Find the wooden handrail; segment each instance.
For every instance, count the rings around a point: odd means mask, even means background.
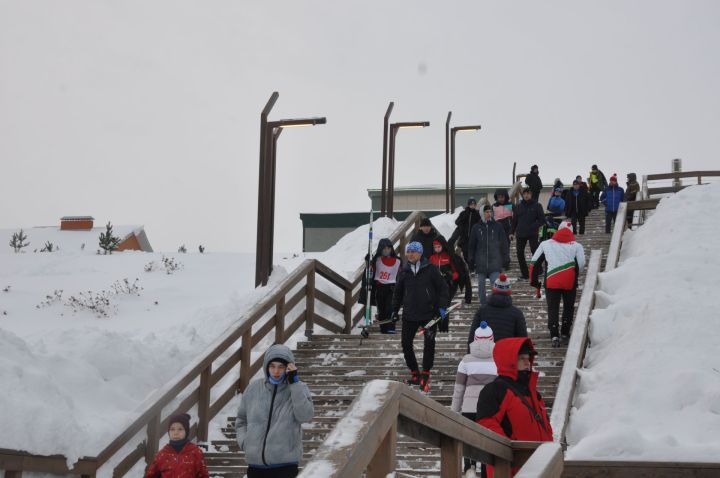
[[[544,478],[558,478],[562,470],[562,450],[556,443],[514,442],[483,427],[399,382],[382,380],[373,380],[367,384],[300,474],[300,478],[322,477],[337,478],[362,475],[365,471],[367,478],[381,478],[395,471],[397,434],[401,433],[417,440],[439,447],[441,451],[441,478],[460,477],[462,456],[494,465],[494,476],[498,478],[510,477],[511,468],[522,466],[518,476]]]
[[[307,259],[230,326],[197,357],[187,365],[170,381],[157,390],[137,408],[137,416],[130,425],[95,457],[83,457],[73,469],[61,466],[65,458],[34,455],[14,450],[1,450],[0,464],[7,464],[4,468],[17,476],[24,470],[61,474],[70,473],[93,477],[98,469],[114,458],[113,477],[122,477],[145,456],[146,462],[153,458],[171,415],[185,412],[198,405],[198,423],[191,429],[190,438],[196,436],[201,442],[207,440],[209,422],[227,405],[237,393],[242,391],[262,365],[262,355],[251,361],[253,349],[274,330],[275,342],[284,343],[305,323],[305,335],[311,335],[315,324],[333,333],[349,333],[362,316],[363,308],[353,311],[364,270],[364,263],[347,279],[316,259]],[[415,210],[390,236],[391,241],[403,250],[409,234],[413,232],[424,215]],[[317,313],[315,304],[318,300],[343,316],[344,326],[340,326]],[[342,291],[343,302],[316,288],[316,276],[320,276]],[[239,377],[220,393],[210,393],[229,374],[239,370]],[[134,441],[138,441],[127,455],[116,457]],[[164,410],[181,397],[180,403],[171,410]],[[137,438],[144,428],[146,437],[141,443]],[[195,383],[199,384],[188,390]]]
[[[550,419],[555,441],[566,447],[565,435],[570,414],[575,391],[579,377],[577,372],[582,366],[588,344],[589,324],[589,318],[595,302],[595,291],[601,266],[602,250],[592,250],[585,279],[583,289],[566,354],[557,389]]]
[[[676,172],[656,174],[651,174],[646,176],[648,181],[654,180],[675,179],[695,177],[699,178],[704,177],[715,177],[720,176],[720,171],[716,170],[711,171],[696,171]]]

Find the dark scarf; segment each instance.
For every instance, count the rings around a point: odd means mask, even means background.
[[[185,439],[177,440],[170,440],[169,443],[178,454],[180,453],[180,452],[189,441],[186,437]]]

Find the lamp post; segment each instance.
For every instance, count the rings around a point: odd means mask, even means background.
[[[389,118],[394,106],[394,102],[390,102],[387,109],[384,117],[383,136],[383,150],[382,173],[381,199],[380,216],[387,216],[387,186],[388,150],[388,138]]]
[[[449,150],[450,134],[450,122],[452,114],[452,111],[449,111],[447,117],[445,128],[445,158],[446,186],[445,190],[446,200],[446,213],[450,213],[450,154]]]
[[[479,125],[472,125],[470,126],[462,126],[452,127],[450,131],[450,207],[450,211],[454,210],[456,206],[455,201],[455,137],[457,132],[470,131],[479,131],[482,127]]]
[[[422,122],[404,122],[392,123],[390,126],[388,169],[388,187],[387,210],[387,217],[393,217],[394,207],[394,182],[395,160],[395,141],[398,130],[405,128],[422,128],[427,127],[431,124],[426,121]]]
[[[256,254],[256,287],[260,285],[266,285],[272,269],[272,261],[274,233],[275,188],[276,170],[276,157],[277,141],[283,129],[288,128],[310,126],[327,123],[325,117],[316,118],[287,119],[276,121],[268,121],[267,116],[280,95],[274,91],[262,112],[260,132],[261,137],[260,148],[257,237]]]

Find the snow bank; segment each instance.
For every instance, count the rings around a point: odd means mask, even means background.
[[[655,214],[639,230],[626,233],[619,268],[600,277],[599,309],[592,313],[590,336],[591,341],[568,429],[568,459],[594,459],[689,461],[717,461],[720,452],[720,361],[717,346],[720,341],[715,295],[720,284],[716,274],[720,267],[720,256],[716,252],[717,239],[720,235],[720,210],[707,206],[720,202],[720,184],[688,188],[661,202]]]
[[[71,464],[80,456],[97,454],[137,416],[139,405],[173,377],[254,304],[266,296],[271,288],[308,257],[316,257],[349,279],[360,264],[367,250],[367,229],[367,224],[350,233],[326,253],[298,256],[278,261],[267,288],[254,289],[254,254],[168,254],[182,263],[182,268],[170,274],[161,266],[145,271],[150,262],[161,264],[163,255],[158,253],[126,252],[105,256],[62,250],[51,253],[0,254],[0,410],[7,411],[0,414],[0,448],[19,449],[38,454],[63,454]],[[100,318],[88,310],[76,310],[64,304],[70,296],[89,291],[97,293],[126,278],[131,282],[139,278],[140,295],[120,294],[111,296],[112,307],[108,316]],[[399,224],[393,220],[383,218],[376,220],[374,248],[380,238],[388,236]],[[343,316],[319,303],[316,311],[329,319],[342,324]],[[342,291],[319,280],[317,286],[343,301]],[[62,300],[46,299],[61,288]]]

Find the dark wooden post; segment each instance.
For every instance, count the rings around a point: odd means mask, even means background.
[[[260,130],[259,176],[258,198],[256,260],[256,266],[255,283],[256,287],[267,283],[267,271],[264,266],[267,249],[267,222],[268,220],[267,185],[271,171],[269,169],[270,164],[267,155],[267,149],[268,145],[267,136],[267,117],[279,96],[279,92],[273,92],[261,113]]]
[[[367,467],[366,478],[384,478],[396,469],[397,429],[397,420],[395,420],[380,444]],[[456,476],[460,476],[459,472]]]
[[[284,335],[285,323],[285,297],[283,294],[279,299],[276,305],[275,330],[275,343],[283,343],[285,339]]]
[[[387,214],[387,178],[388,170],[387,172],[388,164],[388,128],[390,115],[394,106],[394,102],[390,102],[387,109],[384,117],[383,138],[383,149],[382,172],[381,201],[380,215],[383,216]]]
[[[306,305],[306,321],[305,334],[307,338],[311,337],[313,333],[314,321],[315,295],[315,270],[314,266],[309,271],[307,276]]]
[[[450,158],[449,153],[450,131],[450,122],[452,114],[450,110],[448,114],[445,127],[445,160],[446,182],[446,213],[450,213]]]
[[[451,437],[443,435],[441,438],[441,478],[456,478],[462,474],[462,442]]]
[[[212,364],[210,364],[201,372],[200,379],[198,401],[198,415],[197,438],[197,442],[208,442],[208,432],[210,417],[210,381],[212,369]]]
[[[344,307],[344,319],[345,325],[343,333],[350,334],[352,329],[352,309],[353,305],[352,294],[352,287],[345,290]]]
[[[146,464],[150,465],[153,461],[158,451],[159,445],[161,419],[159,410],[158,412],[150,421],[147,426],[147,433],[145,449],[145,458]]]
[[[18,471],[6,470],[4,473],[4,478],[21,478],[22,476],[22,471]]]
[[[494,471],[493,476],[496,478],[511,478],[511,462],[495,457],[493,468]]]
[[[242,334],[241,350],[240,373],[239,391],[243,393],[250,381],[251,354],[252,348],[252,328],[248,326],[248,329]]]

